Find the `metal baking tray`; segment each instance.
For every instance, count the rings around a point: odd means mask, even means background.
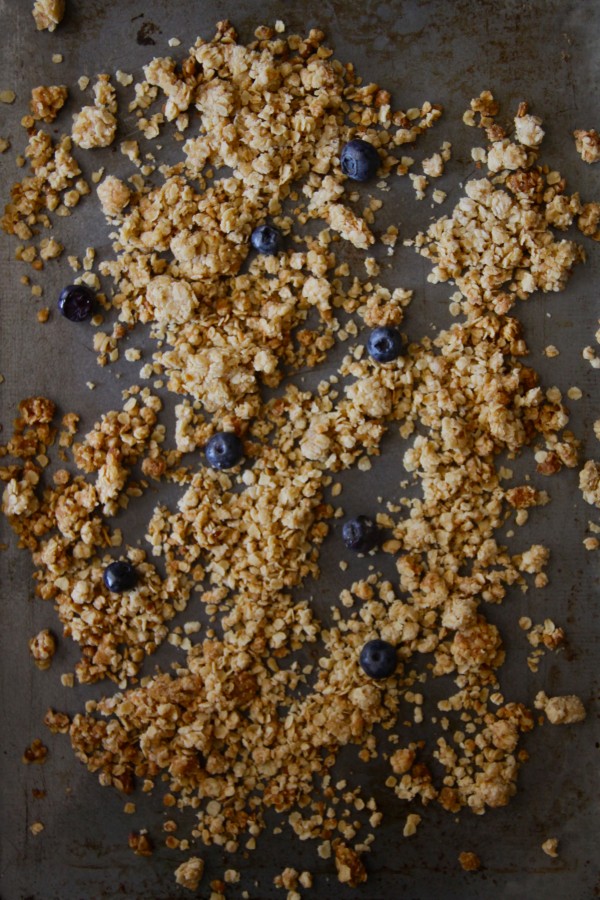
[[[488,88],[500,100],[507,122],[523,99],[543,118],[546,131],[543,156],[585,200],[600,199],[600,166],[586,166],[575,152],[572,130],[600,126],[599,68],[600,5],[592,0],[376,0],[307,0],[299,5],[279,0],[178,0],[68,0],[66,18],[54,34],[35,32],[29,1],[1,3],[3,31],[0,88],[15,90],[16,103],[0,106],[0,132],[12,145],[0,158],[1,199],[4,204],[19,173],[14,160],[27,141],[20,123],[32,87],[45,83],[75,84],[80,75],[121,70],[137,75],[153,55],[182,55],[198,34],[210,39],[217,21],[229,17],[246,43],[258,25],[283,20],[289,33],[323,28],[337,58],[354,63],[365,81],[375,81],[392,92],[394,107],[406,109],[427,100],[444,105],[444,118],[419,145],[420,156],[436,151],[444,139],[453,142],[453,158],[441,183],[449,198],[440,210],[404,191],[405,203],[387,203],[385,213],[408,238],[457,200],[464,180],[476,171],[469,155],[474,135],[460,120],[471,98]],[[509,806],[478,817],[464,810],[458,817],[429,806],[414,838],[401,837],[407,809],[386,790],[382,763],[365,770],[350,747],[336,772],[363,778],[384,812],[384,822],[366,862],[370,880],[354,892],[338,884],[332,865],[318,858],[315,847],[266,830],[256,851],[229,858],[219,849],[193,848],[208,864],[198,896],[209,897],[209,881],[231,867],[242,871],[241,883],[227,887],[227,897],[261,900],[284,896],[272,880],[286,865],[314,872],[315,886],[305,894],[323,900],[335,896],[383,900],[391,895],[413,900],[515,900],[527,897],[588,899],[600,892],[598,864],[599,808],[597,692],[599,659],[597,555],[582,548],[589,522],[599,516],[579,495],[576,471],[565,471],[548,483],[553,502],[527,526],[528,539],[551,547],[550,586],[534,596],[515,591],[490,615],[501,627],[508,655],[500,677],[511,696],[531,705],[537,691],[580,694],[588,709],[587,721],[574,727],[538,727],[524,743],[531,757],[519,773],[518,792]],[[62,640],[51,670],[39,673],[28,655],[27,640],[44,626],[59,632],[52,606],[34,597],[31,562],[2,519],[0,660],[2,793],[0,895],[3,900],[71,900],[110,898],[169,900],[190,894],[175,885],[172,872],[185,855],[166,849],[161,838],[165,812],[157,797],[136,796],[136,814],[123,815],[123,797],[99,784],[74,757],[67,738],[47,733],[42,721],[48,706],[73,712],[113,685],[63,689],[59,676],[73,668],[77,649]],[[66,278],[66,262],[47,266],[43,274],[44,298],[35,302],[19,279],[30,270],[14,258],[16,242],[0,234],[1,297],[0,390],[2,440],[7,440],[20,398],[40,393],[54,398],[61,412],[78,411],[83,433],[101,412],[119,402],[121,389],[137,379],[125,361],[103,370],[97,368],[88,332],[65,340],[56,314],[43,326],[35,318],[40,305],[52,305]],[[582,398],[569,403],[572,430],[582,439],[582,459],[600,456],[593,430],[598,373],[581,357],[582,348],[593,343],[599,315],[600,246],[582,237],[587,256],[562,293],[535,297],[518,306],[534,365],[546,386],[580,387]],[[409,248],[398,248],[390,282],[416,291],[406,319],[412,335],[433,334],[448,324],[448,286],[428,284],[426,263]],[[526,667],[528,645],[516,622],[521,615],[553,619],[567,630],[567,650],[544,656],[537,675]],[[89,245],[108,256],[111,244],[100,213],[90,203],[73,218],[59,221],[57,234],[80,257]],[[344,503],[350,510],[367,493],[398,492],[398,478],[383,454],[370,473],[346,480]],[[334,603],[341,585],[334,544],[325,546],[322,579],[311,591]],[[145,827],[155,839],[156,850],[150,859],[136,857],[127,847],[128,832]],[[23,766],[22,751],[38,736],[50,747],[45,766]],[[478,852],[483,864],[479,872],[463,873],[456,859],[462,850]],[[543,853],[540,844],[552,835],[560,839],[560,855],[554,860]],[[70,122],[70,106],[51,128],[58,133]],[[560,357],[548,360],[542,351],[550,342],[560,349]],[[96,166],[92,154],[80,154],[89,173]],[[347,571],[348,584],[360,573],[356,560]],[[34,837],[29,826],[42,820],[45,831]],[[136,519],[127,522],[129,542],[136,536]],[[183,41],[178,49],[167,46],[173,36]],[[114,150],[115,172],[122,162]]]

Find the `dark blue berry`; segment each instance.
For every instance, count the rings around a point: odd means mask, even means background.
[[[366,643],[362,648],[359,659],[360,665],[367,676],[376,679],[383,679],[392,675],[396,668],[397,662],[397,657],[396,648],[391,644],[386,641],[379,639],[374,639]]]
[[[64,288],[59,295],[58,306],[60,313],[72,322],[81,322],[87,319],[92,313],[96,304],[96,297],[95,293],[91,288],[84,284],[75,285],[71,284]]]
[[[367,351],[374,361],[381,363],[386,363],[397,359],[402,353],[404,349],[404,339],[396,327],[383,326],[374,329],[369,336],[367,343]]]
[[[103,574],[103,581],[108,590],[114,593],[121,593],[132,589],[136,586],[138,579],[138,575],[134,566],[129,561],[115,561],[107,566]]]
[[[351,179],[362,182],[374,177],[380,165],[379,155],[375,147],[365,140],[359,138],[352,140],[344,145],[341,153],[340,162],[342,172]]]
[[[260,253],[266,255],[276,255],[280,249],[281,239],[281,234],[277,229],[269,225],[261,225],[254,229],[251,235],[251,243],[253,248]]]
[[[219,432],[212,436],[207,443],[205,451],[207,461],[211,467],[220,470],[232,468],[240,461],[243,455],[243,445],[241,440],[235,433],[229,432]]]
[[[377,545],[379,536],[379,531],[374,521],[366,516],[360,515],[357,517],[349,520],[344,523],[342,530],[342,537],[345,545],[350,549],[363,553],[367,553]]]

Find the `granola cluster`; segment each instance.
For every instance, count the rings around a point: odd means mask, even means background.
[[[380,198],[354,191],[340,169],[340,148],[357,135],[378,149],[382,192],[392,174],[407,175],[414,162],[401,152],[439,119],[442,110],[428,102],[407,112],[392,110],[390,94],[334,59],[320,32],[284,38],[282,27],[257,29],[255,42],[242,46],[229,22],[221,22],[213,41],[198,39],[183,62],[158,57],[146,66],[129,107],[144,137],[166,139],[165,124],[173,121],[183,154],[177,164],[143,165],[136,141],[120,145],[138,171],[127,182],[109,173],[96,188],[113,240],[113,257],[97,267],[113,284],[114,329],[93,336],[101,366],[117,359],[119,341],[145,326],[156,347],[140,378],[160,377],[178,398],[170,450],[158,396],[137,384],[81,438],[76,414],[58,417],[53,401],[35,396],[22,402],[13,437],[1,452],[19,461],[2,466],[4,513],[34,560],[38,595],[53,603],[64,632],[80,646],[75,675],[81,684],[111,678],[118,687],[71,718],[50,710],[45,721],[52,732],[68,732],[76,756],[105,783],[128,795],[166,781],[165,807],[195,810],[194,840],[232,852],[254,846],[270,808],[282,814],[297,837],[318,839],[321,858],[332,858],[339,881],[356,887],[367,879],[365,858],[382,817],[376,802],[334,771],[339,751],[353,743],[364,763],[383,753],[390,764],[386,785],[401,803],[438,804],[453,814],[465,807],[478,814],[510,802],[525,755],[519,741],[536,723],[531,709],[501,694],[498,674],[506,656],[502,635],[485,613],[513,588],[546,587],[549,551],[535,543],[516,553],[499,543],[498,530],[510,522],[520,527],[551,499],[541,480],[580,463],[565,405],[524,361],[529,350],[512,307],[535,291],[560,291],[584,254],[578,243],[555,236],[577,220],[583,234],[596,235],[595,207],[566,192],[565,180],[538,161],[543,123],[521,104],[510,136],[496,123],[497,103],[488,91],[473,100],[464,120],[485,130],[488,145],[475,153],[483,176],[467,182],[458,204],[410,242],[432,263],[431,282],[453,282],[451,310],[460,320],[434,337],[415,338],[397,361],[382,365],[369,358],[359,337],[363,326],[402,325],[412,291],[377,283],[378,261],[366,256],[367,279],[353,273],[349,260],[380,242],[391,254],[399,231],[377,229]],[[376,517],[398,577],[390,582],[373,567],[341,590],[328,620],[317,614],[306,585],[319,580],[321,548],[342,511],[336,472],[367,470],[391,432],[401,436],[391,448],[406,491]],[[14,187],[1,226],[28,242],[39,224],[89,191],[71,150],[109,147],[118,131],[116,94],[107,74],[94,87],[95,102],[76,115],[71,136],[54,145],[48,133],[32,129],[26,154],[33,172]],[[145,492],[148,482],[178,486],[177,503],[157,503],[145,527],[146,550],[125,543],[115,517]],[[245,463],[225,473],[204,465],[200,454],[213,432],[234,430],[243,441]],[[406,722],[423,723],[427,679],[450,676],[454,687],[438,704],[435,743],[413,740]],[[360,648],[375,637],[397,647],[398,671],[384,682],[368,678],[358,663]],[[538,694],[535,704],[552,724],[581,722],[586,712],[579,698]],[[277,256],[249,256],[249,234],[268,219],[281,228],[286,244]],[[107,590],[102,571],[117,554],[137,567],[138,584],[122,594]],[[337,344],[349,344],[342,362],[313,390],[301,389],[297,373],[324,363]],[[182,653],[174,670],[140,678],[142,664],[166,639]],[[412,180],[418,195],[443,173],[451,148],[445,141]],[[48,122],[59,112],[62,89],[49,88],[32,98],[32,116]],[[193,854],[176,869],[176,883],[195,891],[203,879],[204,860]],[[529,624],[529,643],[555,652],[564,641],[563,629]],[[539,484],[515,482],[501,459],[533,457]],[[56,644],[47,630],[31,640],[30,651],[40,668],[49,665]],[[597,503],[598,464],[586,463],[580,482],[585,499]],[[20,251],[39,267],[63,248],[47,241]],[[289,867],[275,881],[293,895],[312,878]],[[153,844],[144,831],[130,837],[133,852],[150,856]],[[408,812],[403,836],[415,835],[422,816]],[[468,872],[480,867],[475,853],[464,852],[459,863]],[[187,852],[191,841],[175,837],[172,827],[166,845]],[[60,468],[46,468],[56,443]],[[89,251],[86,277],[97,281]],[[223,886],[240,876],[227,869]],[[187,609],[183,626],[171,621]]]

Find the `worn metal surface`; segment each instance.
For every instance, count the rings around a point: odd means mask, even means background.
[[[395,107],[408,108],[426,99],[443,104],[447,115],[419,147],[419,156],[435,151],[443,140],[452,140],[455,155],[441,186],[450,193],[446,210],[459,195],[459,184],[472,170],[468,154],[473,132],[460,123],[470,98],[488,87],[501,99],[507,118],[523,98],[543,117],[547,134],[544,155],[586,199],[600,199],[600,167],[585,166],[576,155],[570,134],[575,127],[600,127],[599,66],[600,4],[557,0],[458,0],[454,2],[311,0],[296,5],[278,0],[178,0],[67,0],[68,13],[58,32],[35,34],[28,1],[0,0],[3,31],[0,88],[17,91],[17,103],[0,109],[0,136],[11,138],[12,150],[0,157],[0,200],[5,202],[17,173],[13,159],[26,143],[19,123],[30,89],[40,83],[75,83],[80,75],[120,69],[137,74],[152,55],[169,55],[168,38],[180,37],[183,49],[199,34],[210,38],[215,21],[229,16],[248,40],[257,24],[283,19],[291,32],[318,25],[325,30],[338,58],[354,61],[363,76],[392,90]],[[490,617],[500,624],[509,656],[501,680],[510,696],[531,704],[537,691],[580,694],[589,706],[589,718],[581,727],[537,729],[525,743],[532,757],[520,773],[519,792],[509,807],[477,817],[465,812],[457,817],[429,808],[415,838],[401,838],[406,807],[395,805],[383,785],[383,764],[370,767],[366,782],[385,811],[386,820],[368,860],[369,882],[354,896],[377,900],[393,895],[415,900],[546,898],[582,900],[598,895],[598,728],[597,724],[598,586],[596,557],[581,547],[588,520],[595,517],[576,489],[577,472],[563,472],[551,485],[553,501],[526,530],[529,543],[538,539],[552,548],[551,587],[531,598],[515,591]],[[71,900],[121,897],[160,900],[184,896],[173,884],[172,869],[183,858],[160,845],[160,828],[165,817],[157,798],[138,797],[134,816],[122,815],[123,801],[76,762],[65,737],[46,735],[41,719],[49,706],[74,711],[102,688],[64,690],[59,677],[76,662],[74,650],[63,641],[50,672],[39,673],[28,658],[27,639],[41,628],[56,626],[52,607],[33,597],[30,563],[2,521],[3,536],[0,645],[2,830],[0,888],[1,900]],[[119,390],[136,379],[126,362],[109,372],[97,369],[89,331],[67,339],[56,316],[44,327],[35,320],[36,306],[18,280],[25,270],[14,258],[15,243],[0,235],[1,299],[1,421],[6,435],[20,398],[42,392],[54,398],[62,411],[80,411],[84,429],[119,400]],[[573,430],[583,439],[584,458],[600,455],[592,430],[598,372],[581,359],[581,348],[593,342],[599,314],[600,246],[587,241],[588,263],[577,270],[565,292],[522,303],[516,312],[525,322],[533,360],[546,385],[580,386],[583,398],[571,404]],[[263,900],[284,895],[273,887],[273,876],[286,865],[315,872],[314,897],[350,896],[308,845],[290,844],[289,835],[264,834],[257,852],[228,859],[219,851],[201,851],[215,877],[226,867],[240,868],[244,880],[227,894]],[[399,252],[388,281],[416,290],[406,325],[415,338],[447,325],[447,287],[427,285],[425,263],[406,247]],[[516,622],[524,613],[539,621],[548,615],[568,630],[568,651],[545,656],[537,676],[526,668],[527,643]],[[89,203],[85,213],[60,222],[59,237],[79,256],[90,245],[107,254],[110,245],[101,216]],[[396,495],[398,478],[384,455],[356,485],[349,477],[344,502],[349,511],[367,493]],[[413,201],[409,182],[395,189],[385,215],[398,221],[406,237],[440,211]],[[331,604],[340,580],[336,553],[327,551],[322,582],[310,592]],[[157,850],[151,860],[136,858],[127,847],[128,831],[146,827],[157,837]],[[24,748],[38,735],[51,747],[47,765],[26,767],[20,761]],[[49,305],[67,277],[64,264],[48,266],[42,279]],[[465,849],[476,851],[485,863],[480,873],[462,873],[456,859]],[[551,835],[560,838],[560,857],[553,861],[541,851],[541,843]],[[361,771],[355,752],[349,751],[343,764],[351,772]],[[562,355],[550,361],[541,353],[548,342],[557,345]],[[28,827],[39,819],[46,829],[34,838]],[[58,132],[69,119],[70,108],[55,125]],[[360,572],[356,560],[348,572],[348,582]],[[60,66],[50,60],[56,51],[65,55]],[[88,379],[98,384],[93,394],[85,388]],[[80,154],[91,171],[90,154]],[[209,896],[206,880],[199,895]]]

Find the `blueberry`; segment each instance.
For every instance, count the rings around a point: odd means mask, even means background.
[[[93,290],[85,284],[74,285],[72,284],[64,288],[59,295],[58,306],[60,313],[72,322],[81,322],[88,318],[92,313],[96,303],[96,296]]]
[[[397,663],[397,656],[395,646],[381,639],[374,639],[366,643],[363,647],[360,654],[359,661],[360,665],[367,676],[376,679],[383,679],[388,677],[395,671]]]
[[[277,229],[269,225],[261,225],[254,229],[251,235],[251,243],[253,248],[260,253],[266,255],[276,255],[280,249],[281,239],[281,234]]]
[[[379,156],[375,147],[365,140],[359,138],[352,140],[344,145],[341,154],[340,161],[342,173],[346,175],[353,180],[362,182],[370,179],[375,176],[380,164]]]
[[[402,354],[404,347],[404,340],[398,329],[394,327],[383,326],[374,329],[369,336],[367,343],[367,351],[374,361],[381,363],[386,363],[395,360]]]
[[[243,455],[243,447],[242,442],[236,434],[231,432],[219,432],[212,436],[206,444],[205,452],[207,461],[211,467],[220,470],[232,468],[240,461]]]
[[[346,547],[361,553],[365,553],[374,548],[377,544],[379,535],[379,531],[373,520],[360,514],[358,517],[349,520],[344,523],[342,530],[342,538]]]
[[[114,593],[121,593],[133,589],[137,583],[138,579],[138,575],[134,566],[129,561],[115,561],[107,566],[103,574],[103,581],[108,590]]]

